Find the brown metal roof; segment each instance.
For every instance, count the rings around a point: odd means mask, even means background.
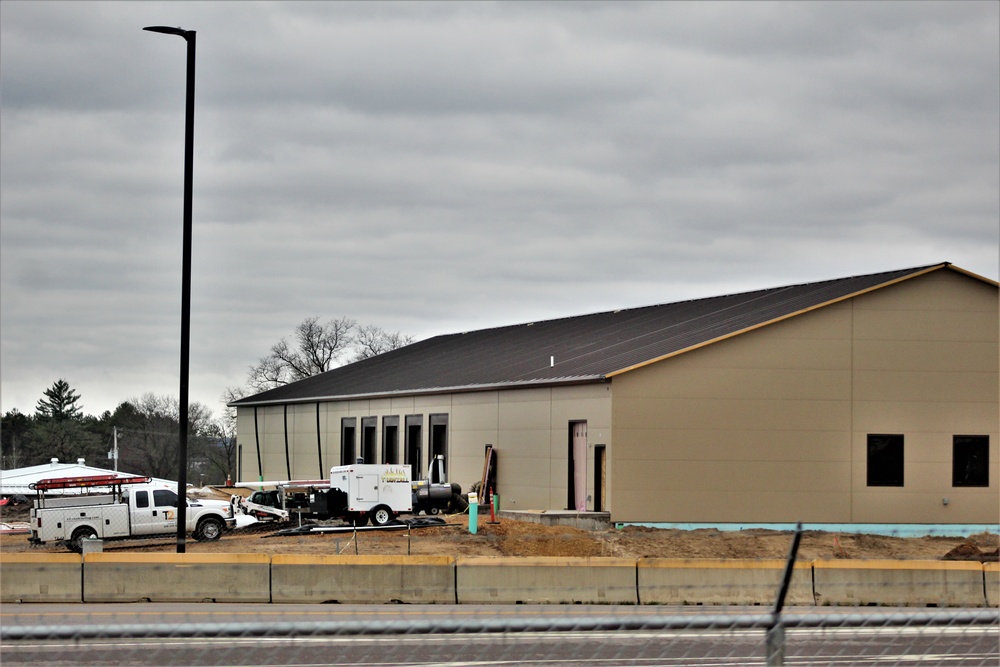
[[[232,405],[244,406],[358,398],[607,381],[611,376],[907,279],[951,266],[944,263],[907,269],[652,306],[619,310],[433,337],[393,351],[236,401]]]

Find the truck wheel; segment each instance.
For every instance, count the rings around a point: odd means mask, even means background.
[[[379,505],[369,514],[373,525],[378,526],[384,526],[392,522],[393,518],[391,510],[387,507],[383,505]]]
[[[83,526],[74,530],[70,540],[67,545],[70,550],[76,553],[82,553],[83,549],[82,543],[84,539],[96,538],[97,534],[95,530],[88,526]]]
[[[199,541],[214,541],[220,538],[224,530],[224,525],[222,521],[216,517],[206,517],[199,523],[195,532],[195,538]]]

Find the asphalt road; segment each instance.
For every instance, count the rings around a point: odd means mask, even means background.
[[[358,606],[182,604],[92,604],[58,605],[7,604],[0,608],[0,661],[4,665],[221,665],[244,666],[383,665],[431,665],[438,667],[463,665],[614,666],[697,666],[764,665],[766,609],[752,608],[597,606]],[[803,626],[786,629],[785,665],[997,665],[999,660],[997,610],[916,610],[796,608],[784,617]]]

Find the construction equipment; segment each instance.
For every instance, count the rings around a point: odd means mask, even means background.
[[[413,511],[410,473],[409,466],[359,463],[351,465],[332,467],[329,489],[314,488],[309,492],[309,512],[318,519],[339,518],[359,526],[366,525],[370,519],[373,525],[384,526],[395,520],[400,513],[408,513]]]

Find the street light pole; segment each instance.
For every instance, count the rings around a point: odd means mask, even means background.
[[[189,380],[191,281],[192,213],[192,190],[196,40],[196,31],[163,26],[150,26],[143,30],[184,37],[187,44],[186,97],[183,226],[182,267],[181,333],[180,348],[179,424],[177,534],[177,553],[185,553],[187,510],[187,452],[189,420],[188,410],[189,398]]]

